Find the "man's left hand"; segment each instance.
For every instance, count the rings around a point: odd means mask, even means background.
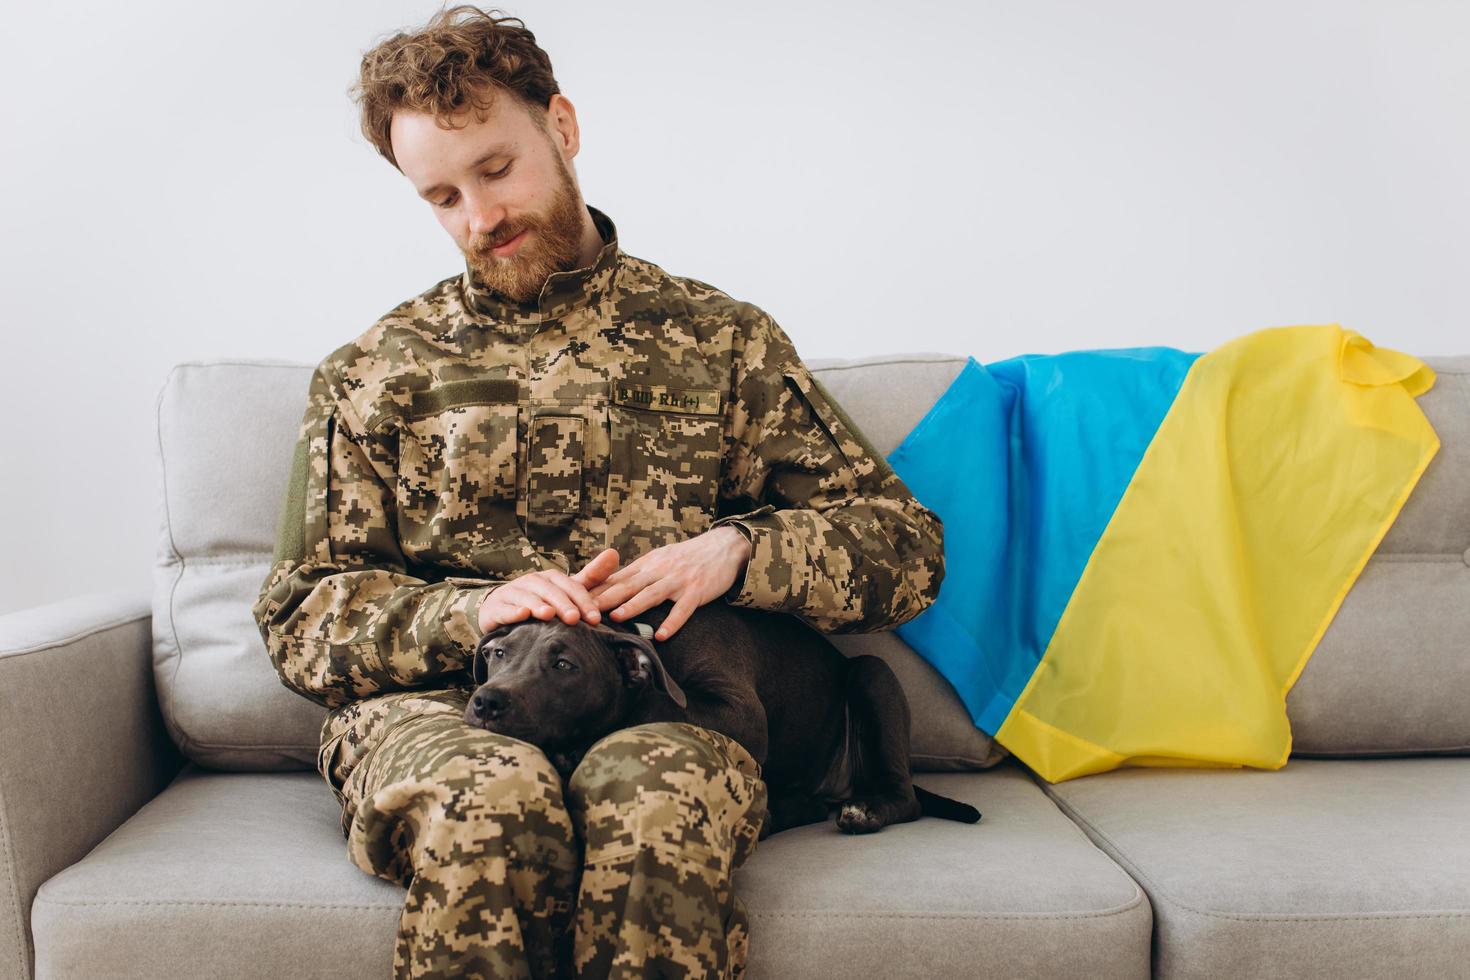
[[[681,627],[698,607],[719,597],[729,590],[743,570],[752,550],[751,542],[734,526],[723,525],[689,539],[654,549],[614,572],[588,592],[604,615],[617,622],[623,622],[666,600],[674,600],[674,606],[655,633],[655,639],[666,640]]]

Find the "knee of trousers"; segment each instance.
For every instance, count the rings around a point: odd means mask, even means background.
[[[579,863],[575,831],[567,810],[560,776],[541,750],[528,743],[462,726],[449,734],[428,729],[415,738],[410,724],[379,748],[373,763],[385,766],[384,777],[354,814],[360,826],[358,838],[392,848],[405,839],[421,850],[413,864],[505,859],[521,863],[573,869]],[[410,833],[402,836],[392,828],[405,823]]]
[[[630,727],[613,732],[590,747],[567,783],[567,807],[583,833],[589,862],[595,856],[655,846],[684,852],[691,849],[729,855],[757,832],[766,807],[766,789],[757,763],[738,742],[722,734],[689,723],[661,722]]]

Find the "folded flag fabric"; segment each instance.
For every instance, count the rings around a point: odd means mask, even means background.
[[[1027,355],[982,366],[974,358],[888,459],[909,490],[944,521],[946,573],[936,602],[896,632],[950,681],[981,729],[1051,783],[1124,766],[1282,767],[1292,746],[1284,699],[1340,605],[1440,445],[1416,401],[1436,377],[1425,363],[1334,324],[1260,329],[1203,354],[1154,347]]]

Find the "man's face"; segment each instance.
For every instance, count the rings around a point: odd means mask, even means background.
[[[440,223],[456,242],[474,273],[487,288],[517,302],[535,301],[549,274],[578,268],[589,215],[563,153],[572,157],[578,148],[575,115],[569,115],[570,103],[554,95],[546,129],[539,127],[528,109],[510,94],[498,93],[490,110],[480,117],[468,110],[451,120],[459,129],[441,129],[427,113],[400,111],[394,114],[390,134],[398,166],[433,209]]]

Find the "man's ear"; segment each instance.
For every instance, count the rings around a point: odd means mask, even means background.
[[[550,97],[543,118],[548,138],[553,141],[553,148],[562,153],[567,160],[574,158],[580,150],[580,130],[575,108],[568,98],[562,93],[555,93]]]
[[[638,634],[611,629],[603,631],[603,640],[616,657],[626,685],[635,688],[645,688],[651,685],[664,692],[681,708],[687,708],[687,698],[684,691],[668,673],[651,641]]]

